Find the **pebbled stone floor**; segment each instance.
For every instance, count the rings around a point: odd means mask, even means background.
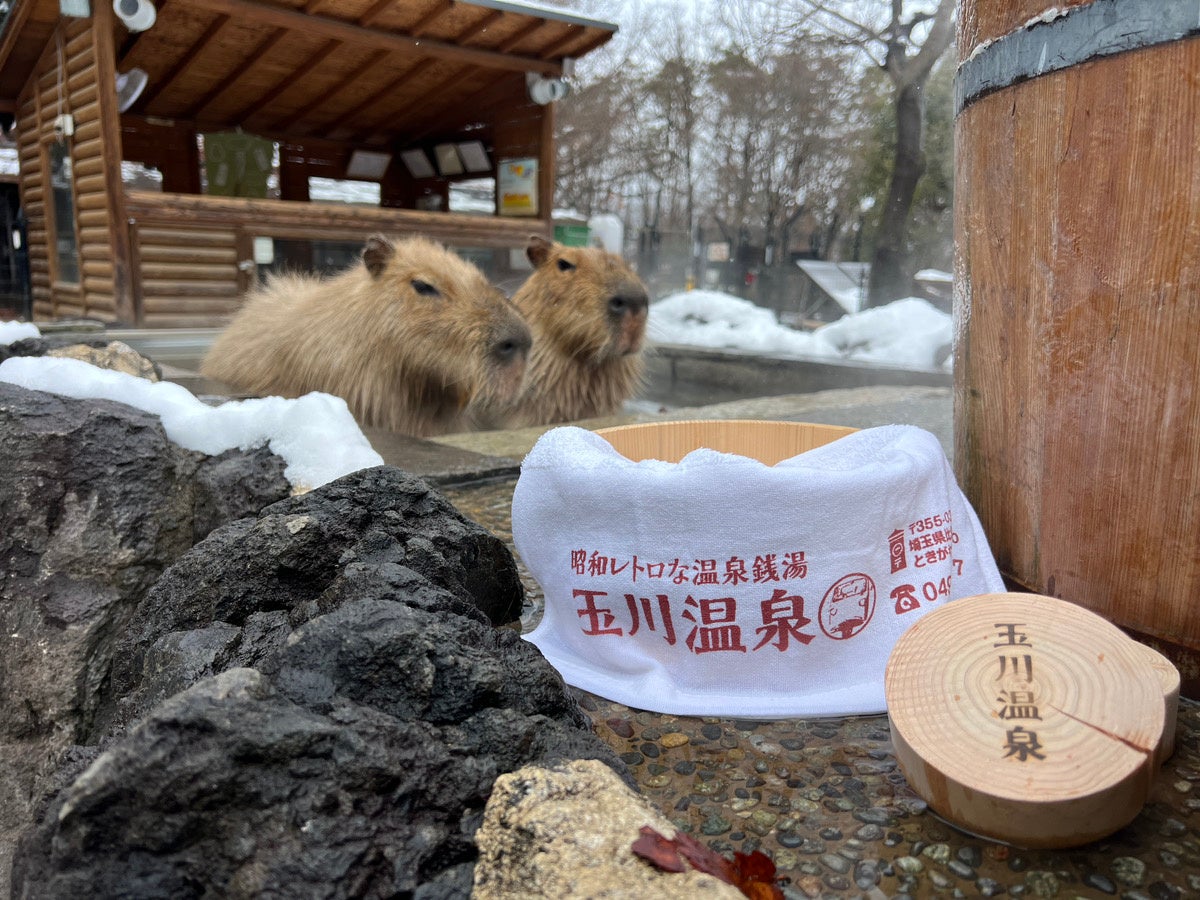
[[[788,898],[849,897],[1080,897],[1167,900],[1200,894],[1200,703],[1181,701],[1175,754],[1161,768],[1150,799],[1135,822],[1101,842],[1061,851],[1026,851],[969,835],[939,819],[907,786],[894,757],[887,716],[752,721],[665,715],[634,709],[579,690],[580,702],[592,717],[597,734],[614,747],[631,768],[645,796],[680,827],[721,852],[761,850],[773,858]],[[475,486],[441,488],[444,494],[468,516],[511,544],[510,513],[515,477]],[[527,598],[520,628],[529,631],[541,616],[541,589],[521,565]]]

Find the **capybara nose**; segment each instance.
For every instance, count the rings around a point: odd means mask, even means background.
[[[500,335],[493,344],[492,352],[501,363],[507,364],[527,357],[532,344],[532,339],[528,330],[514,328]]]
[[[628,314],[635,315],[646,312],[648,305],[648,298],[645,292],[636,288],[627,288],[609,297],[608,305],[610,313],[615,316],[620,316]]]

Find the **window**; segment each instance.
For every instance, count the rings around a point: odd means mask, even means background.
[[[48,150],[52,197],[51,212],[52,219],[51,228],[53,236],[51,260],[53,277],[56,282],[78,285],[80,281],[79,250],[75,224],[75,206],[73,190],[73,174],[69,147],[66,141],[59,139],[50,144]]]

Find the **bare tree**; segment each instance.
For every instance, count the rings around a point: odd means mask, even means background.
[[[819,227],[838,207],[864,123],[860,112],[859,87],[846,52],[821,39],[794,39],[787,46],[758,49],[752,54],[730,48],[711,66],[708,84],[717,113],[710,145],[716,192],[711,215],[737,256],[751,240],[765,249],[764,262],[778,266],[788,262],[793,235],[802,220]]]
[[[802,7],[797,13],[808,28],[817,22],[848,44],[859,47],[887,76],[892,87],[897,129],[891,177],[880,216],[872,261],[867,300],[869,306],[879,306],[910,294],[912,283],[912,264],[909,243],[912,205],[918,183],[924,173],[925,88],[933,67],[949,46],[953,37],[954,0],[913,0],[906,5],[906,0],[875,0],[853,4],[834,0],[800,0]],[[886,16],[877,15],[887,4]]]

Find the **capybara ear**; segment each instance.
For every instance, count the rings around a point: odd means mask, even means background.
[[[551,242],[538,235],[531,235],[527,246],[526,253],[528,259],[533,264],[535,268],[543,265],[550,256],[553,246]]]
[[[367,240],[363,254],[364,264],[372,277],[378,278],[387,266],[395,252],[395,247],[385,236],[379,234],[370,236]]]

